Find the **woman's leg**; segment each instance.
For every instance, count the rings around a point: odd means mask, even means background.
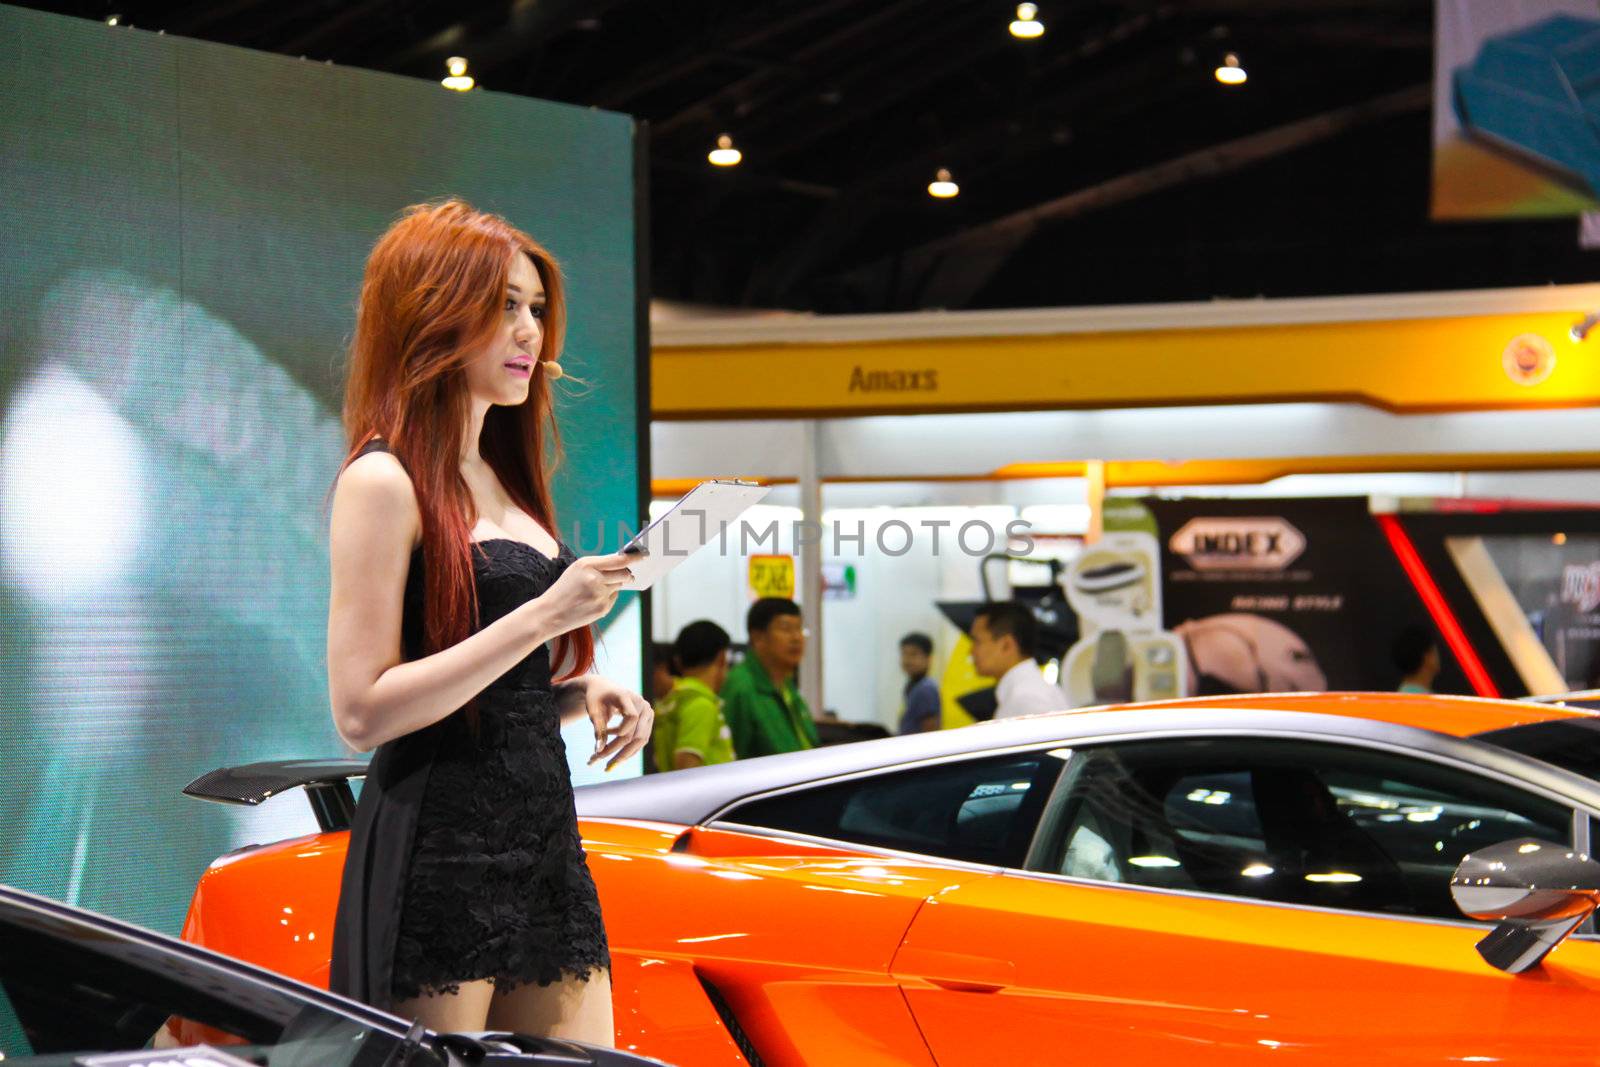
[[[564,974],[561,981],[545,986],[534,984],[519,985],[509,992],[495,996],[489,1010],[490,1028],[540,1036],[557,1037],[604,1047],[615,1047],[615,1037],[609,971],[595,969],[586,980]]]
[[[481,1031],[488,1028],[487,1020],[494,984],[488,980],[462,982],[457,993],[426,994],[412,999],[396,1002],[392,1013],[404,1019],[420,1019],[428,1029],[444,1032],[469,1031]]]

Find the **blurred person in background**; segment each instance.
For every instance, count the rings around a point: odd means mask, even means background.
[[[673,690],[675,681],[675,671],[672,665],[672,659],[674,652],[674,644],[665,642],[652,642],[651,651],[652,676],[651,689],[651,697],[652,703],[661,701]]]
[[[719,692],[728,675],[731,639],[728,633],[714,622],[702,620],[687,624],[670,647],[672,667],[677,676],[668,694],[657,701],[653,740],[657,769],[667,771],[727,762],[734,759],[732,736],[723,715]]]
[[[1428,627],[1411,625],[1401,632],[1392,646],[1392,661],[1402,676],[1398,691],[1404,693],[1432,693],[1434,682],[1441,669],[1440,653],[1433,633]]]
[[[748,654],[730,670],[721,692],[724,716],[731,730],[736,756],[741,759],[813,748],[818,744],[817,730],[810,711],[795,685],[794,677],[804,653],[806,633],[800,607],[792,599],[759,598],[747,612]]]
[[[1046,682],[1033,656],[1037,626],[1033,612],[1020,602],[1008,601],[987,603],[976,613],[970,634],[972,642],[971,659],[977,674],[996,679],[996,719],[1056,710],[1067,706],[1061,690]]]
[[[933,646],[930,636],[919,632],[911,632],[902,637],[899,643],[900,666],[907,679],[904,691],[904,704],[897,732],[903,735],[940,729],[942,715],[940,689],[929,675]]]

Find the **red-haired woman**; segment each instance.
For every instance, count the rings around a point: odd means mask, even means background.
[[[565,321],[561,274],[548,252],[504,220],[455,200],[413,207],[378,241],[367,263],[352,347],[344,415],[351,448],[333,495],[328,663],[332,712],[340,735],[356,750],[375,750],[352,829],[333,941],[332,988],[444,1030],[502,1029],[613,1044],[608,949],[596,893],[579,839],[560,722],[586,715],[595,725],[595,760],[612,766],[638,752],[648,737],[653,714],[644,699],[592,674],[592,624],[609,611],[629,573],[622,554],[576,559],[558,537],[547,474],[557,446],[550,394]]]

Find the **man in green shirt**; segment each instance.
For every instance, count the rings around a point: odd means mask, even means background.
[[[723,711],[731,730],[735,752],[740,759],[814,748],[819,740],[810,711],[792,681],[803,655],[806,635],[799,605],[785,598],[761,598],[753,604],[746,615],[750,649],[742,661],[731,669],[722,688]]]
[[[728,652],[732,642],[728,633],[715,623],[703,620],[691,623],[680,632],[672,646],[671,661],[677,677],[669,694],[655,704],[655,723],[652,736],[657,767],[661,772],[731,761],[734,757],[731,737],[717,692],[728,675]]]

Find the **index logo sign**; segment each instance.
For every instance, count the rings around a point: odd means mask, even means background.
[[[1600,607],[1600,563],[1584,564],[1568,564],[1564,567],[1561,596],[1562,602],[1575,605],[1580,613],[1587,614]]]
[[[1170,538],[1169,547],[1171,551],[1186,558],[1192,567],[1202,570],[1283,570],[1302,554],[1306,546],[1305,536],[1285,519],[1274,517],[1215,517],[1191,519]]]

